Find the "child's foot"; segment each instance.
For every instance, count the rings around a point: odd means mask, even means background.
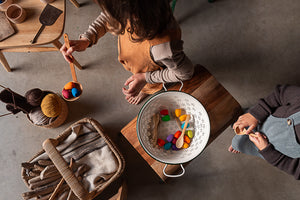
[[[235,153],[240,153],[240,152],[234,149],[233,148],[231,144],[230,147],[228,149],[229,152],[233,153],[237,154]]]
[[[148,96],[148,94],[140,92],[137,96],[131,97],[126,97],[126,99],[130,104],[134,104],[136,105],[138,104]]]

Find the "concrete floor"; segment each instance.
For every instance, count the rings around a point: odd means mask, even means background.
[[[229,128],[208,147],[203,153],[187,166],[186,173],[183,177],[171,180],[166,184],[160,184],[158,178],[125,140],[117,136],[119,132],[132,118],[136,116],[141,106],[130,105],[125,101],[121,92],[121,87],[130,74],[121,67],[117,60],[117,38],[108,34],[100,40],[99,44],[82,53],[75,53],[76,57],[85,68],[81,71],[77,71],[78,79],[84,87],[84,93],[79,101],[68,103],[69,115],[65,125],[55,129],[45,129],[34,126],[29,122],[24,114],[3,117],[0,121],[1,132],[0,149],[0,159],[1,163],[0,172],[0,200],[21,199],[21,193],[28,191],[21,178],[21,163],[28,160],[41,149],[41,144],[46,138],[55,137],[74,122],[84,117],[92,117],[99,121],[118,144],[127,161],[126,170],[124,174],[127,179],[129,188],[128,195],[128,200],[150,200],[169,199],[176,200],[187,199],[196,200],[200,199],[213,200],[219,199],[242,200],[298,200],[300,195],[300,182],[258,158],[244,155],[234,155],[226,151],[234,134]],[[260,98],[270,93],[276,84],[300,84],[299,73],[300,53],[300,2],[296,0],[238,0],[218,0],[214,3],[209,3],[205,0],[177,1],[175,15],[182,27],[185,52],[194,63],[200,63],[208,69],[238,101],[244,108],[252,105]],[[59,92],[65,83],[71,80],[70,68],[59,52],[45,52],[41,53],[4,53],[14,72],[8,73],[0,66],[0,83],[23,95],[27,90],[38,87],[42,89]],[[79,0],[81,6],[78,10],[68,0],[65,31],[71,39],[76,38],[99,13],[99,8],[90,1],[86,0]],[[0,107],[0,113],[5,113],[5,105]]]

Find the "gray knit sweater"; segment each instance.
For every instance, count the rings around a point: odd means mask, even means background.
[[[266,97],[259,100],[258,104],[250,108],[248,112],[254,116],[259,122],[259,123],[263,123],[269,115],[280,118],[286,118],[295,113],[300,111],[300,87],[296,86],[282,85],[283,86],[278,85],[275,89],[273,93]],[[292,158],[287,156],[276,150],[272,144],[269,144],[266,148],[259,152],[265,159],[268,162],[274,166],[292,175],[299,180],[300,178],[300,158]],[[298,144],[300,145],[300,125],[296,125],[294,128]]]

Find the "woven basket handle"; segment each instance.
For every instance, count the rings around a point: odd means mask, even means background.
[[[90,200],[91,198],[89,193],[88,192],[82,185],[78,180],[64,159],[57,150],[55,146],[57,145],[58,141],[53,139],[46,139],[43,144],[43,148],[46,152],[66,182],[77,197],[82,200]]]

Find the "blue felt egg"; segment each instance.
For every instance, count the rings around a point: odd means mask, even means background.
[[[169,150],[171,148],[172,144],[173,143],[168,142],[170,143],[166,143],[164,146],[164,149],[167,150]]]
[[[75,97],[78,97],[80,95],[80,91],[76,88],[72,88],[71,93],[72,91],[72,95]]]
[[[185,122],[181,125],[182,130],[184,128]],[[186,129],[187,128],[191,125],[189,123],[188,122]]]

